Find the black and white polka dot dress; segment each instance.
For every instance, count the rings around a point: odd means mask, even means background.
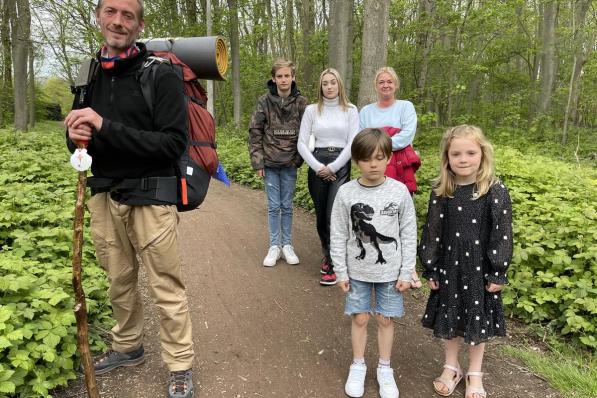
[[[511,202],[506,188],[501,182],[492,186],[487,194],[473,201],[475,184],[457,186],[453,198],[438,197],[433,191],[430,198],[427,222],[423,227],[423,233],[419,248],[419,256],[424,267],[423,278],[439,281],[439,289],[431,292],[422,322],[423,326],[433,329],[435,337],[446,339],[462,336],[467,344],[480,344],[492,336],[505,336],[505,325],[501,294],[487,292],[484,287],[491,282],[499,284],[507,284],[506,272],[512,257],[512,225]]]

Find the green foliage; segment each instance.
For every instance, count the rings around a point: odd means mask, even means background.
[[[505,290],[504,301],[508,312],[530,324],[540,326],[552,336],[570,339],[579,345],[593,350],[597,348],[597,172],[591,167],[573,165],[537,154],[529,138],[520,131],[505,132],[499,130],[488,134],[496,147],[496,168],[498,174],[508,187],[513,202],[515,246],[513,263],[509,271],[510,286]],[[256,188],[262,188],[262,182],[251,169],[247,148],[247,133],[243,131],[226,131],[221,129],[218,137],[220,157],[232,180]],[[417,174],[419,192],[415,200],[419,224],[424,222],[432,180],[438,173],[440,129],[430,130],[417,134],[415,146],[420,152],[423,163]],[[314,210],[306,184],[307,167],[303,166],[299,173],[294,203],[310,210]],[[511,146],[527,149],[525,153]],[[556,146],[550,150],[556,156]],[[547,148],[538,143],[537,148]]]
[[[76,172],[68,167],[68,155],[64,143],[63,133],[46,124],[41,124],[38,132],[16,135],[0,129],[0,163],[2,167],[0,174],[0,396],[36,397],[49,395],[49,390],[75,379],[78,366],[71,265],[72,220],[75,198]],[[103,271],[97,266],[88,234],[86,234],[83,259],[84,271],[83,279],[91,328],[90,341],[92,351],[104,350],[105,346],[97,330],[110,324],[111,311],[107,297],[107,282]]]
[[[513,287],[505,292],[504,300],[514,314],[530,322],[548,326],[562,335],[568,335],[578,342],[593,349],[597,349],[597,211],[597,176],[593,170],[572,166],[537,155],[523,155],[518,151],[507,149],[498,151],[500,175],[509,187],[514,206],[515,251],[512,269],[509,273]]]
[[[595,365],[595,357],[589,354],[576,352],[567,347],[550,347],[550,352],[542,352],[535,347],[502,346],[505,353],[509,355],[520,359],[535,373],[540,374],[547,378],[552,385],[565,394],[564,396],[568,398],[578,398],[597,397],[597,368]]]
[[[40,96],[43,102],[47,103],[50,102],[59,104],[64,117],[71,108],[73,100],[73,95],[71,92],[69,83],[62,79],[55,77],[51,77],[42,84],[40,88]]]

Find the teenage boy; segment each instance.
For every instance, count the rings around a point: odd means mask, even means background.
[[[265,187],[268,203],[269,250],[263,261],[263,265],[269,267],[275,266],[277,261],[283,255],[286,262],[293,265],[298,264],[299,260],[292,245],[293,202],[298,168],[303,162],[297,150],[298,135],[303,114],[308,103],[306,98],[300,94],[295,82],[295,67],[292,62],[284,59],[279,59],[274,62],[271,71],[272,79],[267,82],[269,91],[259,99],[249,125],[249,149],[252,166],[258,176],[264,178]]]
[[[177,232],[178,218],[175,203],[166,202],[156,195],[156,189],[133,189],[120,191],[109,186],[100,188],[92,186],[92,196],[88,202],[91,218],[91,233],[100,265],[104,268],[110,281],[109,294],[116,324],[112,329],[112,348],[92,359],[96,374],[103,374],[119,367],[139,365],[145,361],[143,342],[144,332],[143,301],[137,289],[139,267],[142,262],[148,277],[148,286],[160,314],[160,334],[162,357],[170,372],[168,398],[189,398],[193,396],[192,367],[194,356],[191,321],[182,274]],[[89,154],[93,157],[92,171],[95,178],[117,183],[125,179],[130,182],[153,182],[176,191],[176,177],[177,160],[185,150],[187,115],[182,81],[170,67],[161,64],[156,73],[154,113],[144,104],[137,75],[148,56],[145,46],[135,41],[144,27],[143,0],[99,0],[96,9],[96,19],[105,42],[96,56],[101,65],[83,108],[72,110],[64,120],[68,130],[67,146],[73,152],[77,144],[86,143]]]
[[[378,327],[379,360],[377,368],[377,379],[381,398],[398,398],[399,393],[390,364],[394,333],[393,317],[400,317],[404,314],[402,293],[410,288],[416,260],[416,217],[413,203],[407,187],[403,183],[383,176],[391,155],[391,140],[385,132],[378,129],[365,129],[355,136],[351,148],[352,159],[361,172],[361,177],[340,187],[333,206],[331,221],[331,241],[330,250],[339,286],[346,295],[345,314],[352,316],[351,336],[353,352],[353,360],[345,386],[345,393],[351,397],[361,397],[364,393],[364,382],[367,368],[364,359],[367,336],[367,326],[370,314],[374,314]],[[375,297],[375,309],[371,305],[373,290]]]

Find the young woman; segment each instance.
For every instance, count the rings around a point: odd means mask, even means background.
[[[323,255],[321,267],[322,276],[320,281],[321,285],[333,285],[337,282],[329,252],[331,211],[337,191],[341,185],[350,180],[350,169],[351,143],[359,128],[358,112],[356,107],[350,103],[346,95],[341,77],[335,69],[329,68],[321,73],[319,81],[318,103],[308,105],[302,118],[297,147],[300,154],[309,166],[308,179],[308,188],[313,201],[316,213],[317,229],[321,244]],[[314,148],[309,148],[310,135],[314,136]]]

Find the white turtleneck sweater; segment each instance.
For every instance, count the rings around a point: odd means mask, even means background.
[[[358,109],[351,103],[345,112],[339,104],[338,97],[332,99],[324,98],[323,113],[319,114],[317,104],[308,105],[302,118],[297,146],[299,152],[302,157],[313,170],[317,173],[325,165],[318,161],[308,149],[308,144],[310,133],[313,132],[316,138],[315,145],[316,148],[334,147],[343,148],[337,159],[331,163],[327,165],[334,174],[351,159],[351,144],[354,137],[359,132],[359,124]]]

